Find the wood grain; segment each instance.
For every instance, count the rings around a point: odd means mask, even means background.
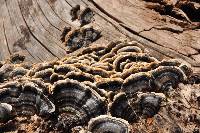
[[[95,14],[95,21],[91,24],[95,27],[98,27],[102,32],[102,37],[94,43],[105,45],[110,41],[119,39],[120,38],[129,38],[141,42],[148,49],[150,54],[160,59],[167,58],[179,58],[183,59],[191,64],[196,72],[200,72],[200,29],[190,29],[186,30],[172,22],[172,18],[168,16],[164,16],[150,9],[146,8],[146,2],[139,0],[108,0],[110,1],[102,0],[0,0],[0,31],[1,29],[0,38],[0,60],[5,60],[12,54],[16,52],[21,52],[26,55],[26,60],[33,63],[58,59],[66,56],[66,49],[60,40],[60,35],[65,26],[70,26],[73,28],[77,28],[81,25],[76,21],[72,22],[69,13],[70,9],[77,4],[78,4],[84,7],[88,6],[94,10]]]

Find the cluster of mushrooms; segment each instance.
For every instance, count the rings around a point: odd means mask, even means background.
[[[192,73],[190,65],[180,60],[172,59],[160,61],[146,53],[144,47],[140,43],[133,41],[124,41],[115,41],[110,43],[106,46],[96,46],[94,45],[80,49],[63,58],[65,59],[49,62],[45,62],[33,65],[21,62],[19,56],[10,62],[1,63],[0,70],[1,83],[0,88],[0,131],[4,132],[9,131],[40,132],[56,132],[109,133],[117,133],[142,132],[145,128],[141,126],[141,131],[136,131],[132,126],[145,121],[150,121],[158,115],[162,108],[167,109],[176,103],[182,103],[176,99],[180,96],[174,95],[177,93],[181,94],[184,89],[181,91],[177,89],[180,83],[187,83],[188,79]],[[173,129],[174,132],[180,128],[170,127],[163,132],[168,132]],[[157,120],[161,123],[164,117]],[[185,88],[190,95],[188,88]],[[171,125],[166,122],[167,126]],[[156,123],[160,126],[164,125]],[[172,110],[177,107],[173,107]]]
[[[76,7],[72,7],[72,8],[70,11],[71,20],[73,21],[77,20],[81,27],[72,29],[71,27],[65,27],[61,35],[61,39],[60,39],[63,43],[69,50],[68,53],[76,50],[82,47],[87,47],[87,46],[101,37],[101,31],[97,28],[93,28],[92,24],[90,25],[94,20],[93,16],[95,15],[93,11],[88,7],[82,7],[79,5],[74,6]]]

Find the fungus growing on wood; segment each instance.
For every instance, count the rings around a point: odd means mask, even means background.
[[[77,19],[80,11],[80,5],[75,5],[77,6],[72,7],[71,11],[70,9],[71,20],[73,21]]]
[[[65,37],[65,45],[69,47],[69,49],[73,51],[78,49],[82,47],[88,46],[91,43],[95,41],[100,38],[100,33],[102,33],[98,30],[97,30],[90,26],[85,26],[87,27],[81,27],[81,28],[70,31]]]
[[[52,102],[43,94],[41,89],[37,88],[37,85],[32,82],[30,82],[24,81],[23,83],[17,82],[10,82],[3,86],[2,85],[2,89],[0,89],[0,102],[10,104],[12,107],[12,116],[31,116],[35,115],[46,116],[46,115],[54,112],[55,108]]]
[[[152,77],[150,76],[146,73],[141,72],[139,73],[133,74],[129,76],[129,77],[124,80],[122,87],[122,91],[126,93],[126,94],[131,96],[135,94],[140,91],[143,92],[147,92],[152,90],[151,84],[152,80]]]
[[[104,78],[104,79],[96,83],[96,85],[99,89],[103,89],[107,91],[114,91],[115,92],[120,90],[123,82],[123,80],[119,78]]]
[[[0,123],[4,123],[8,121],[11,117],[12,106],[6,103],[0,103]]]
[[[25,55],[19,54],[20,53],[16,53],[10,56],[10,62],[14,64],[18,64],[24,62],[25,58]]]
[[[117,93],[119,94],[115,95],[112,103],[110,103],[109,110],[110,114],[114,117],[116,117],[124,119],[128,121],[130,123],[138,121],[136,120],[138,119],[136,114],[134,110],[131,106],[130,103],[129,103],[125,93]]]
[[[140,97],[139,102],[140,109],[143,116],[148,117],[152,117],[156,114],[157,114],[160,108],[161,102],[162,102],[162,98],[160,96],[156,95],[153,93],[146,93],[148,94],[144,94]]]
[[[88,7],[85,8],[85,9],[81,11],[78,17],[78,19],[80,22],[81,26],[83,26],[92,22],[94,18],[93,19],[94,14],[92,10]]]
[[[79,81],[80,82],[89,81],[93,83],[95,82],[95,78],[93,77],[94,76],[88,73],[82,72],[75,72],[73,71],[68,73],[65,75],[65,78],[67,78]]]
[[[167,92],[168,90],[177,88],[177,85],[181,82],[185,81],[187,78],[185,74],[179,67],[173,66],[161,66],[159,67],[154,70],[152,70],[152,76],[154,80],[153,81],[154,86],[158,91],[163,92]]]
[[[52,94],[54,99],[54,101],[56,108],[56,112],[58,115],[58,123],[63,127],[67,129],[81,124],[85,124],[92,118],[101,115],[105,114],[107,110],[106,103],[103,97],[101,97],[98,93],[82,83],[79,82],[74,80],[67,79],[65,80],[61,80],[55,83],[54,82],[54,86],[52,90]]]
[[[120,118],[113,117],[106,115],[102,115],[95,118],[92,118],[89,123],[88,127],[88,131],[92,132],[93,133],[129,133],[130,131],[130,127],[128,122],[127,121]]]
[[[65,42],[65,37],[70,30],[71,32],[71,27],[64,27],[62,34],[60,36],[60,40],[63,42]]]

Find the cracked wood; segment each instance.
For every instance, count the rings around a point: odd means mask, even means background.
[[[70,26],[73,28],[78,28],[79,26],[77,22],[72,22],[69,13],[70,9],[77,4],[84,6],[88,6],[94,10],[95,14],[95,20],[93,23],[94,27],[99,27],[102,31],[102,37],[94,43],[106,45],[110,41],[125,37],[141,42],[149,51],[153,56],[157,56],[159,59],[168,58],[182,58],[191,64],[196,72],[200,72],[200,31],[199,27],[186,28],[182,28],[175,19],[169,16],[160,15],[159,13],[146,7],[147,2],[139,0],[112,0],[110,1],[96,0],[25,0],[0,0],[0,28],[2,32],[0,34],[0,51],[1,49],[0,60],[5,60],[12,54],[16,52],[23,52],[26,56],[26,61],[33,62],[31,63],[59,59],[66,56],[66,48],[61,43],[59,39],[63,29],[66,26]]]

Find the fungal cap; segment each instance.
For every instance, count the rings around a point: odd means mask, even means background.
[[[88,124],[88,129],[90,132],[103,133],[109,132],[114,133],[129,133],[130,131],[130,127],[129,123],[125,120],[123,119],[110,116],[106,115],[101,115],[99,116],[91,119]]]
[[[12,106],[10,104],[4,103],[0,103],[0,123],[4,123],[8,121],[11,116]]]
[[[6,103],[0,103],[1,106],[5,108],[9,111],[11,112],[12,110],[12,106],[10,104]]]
[[[112,116],[117,117],[123,118],[124,119],[128,121],[129,122],[136,122],[137,118],[137,116],[134,110],[130,104],[127,98],[125,93],[121,92],[114,96],[113,101],[113,102],[109,104],[109,110]]]
[[[153,88],[151,88],[151,82],[152,78],[149,74],[148,76],[148,73],[140,72],[139,73],[133,74],[129,76],[129,77],[124,80],[122,87],[122,91],[126,92],[127,94],[131,93],[129,94],[133,94],[139,91],[149,91]]]

